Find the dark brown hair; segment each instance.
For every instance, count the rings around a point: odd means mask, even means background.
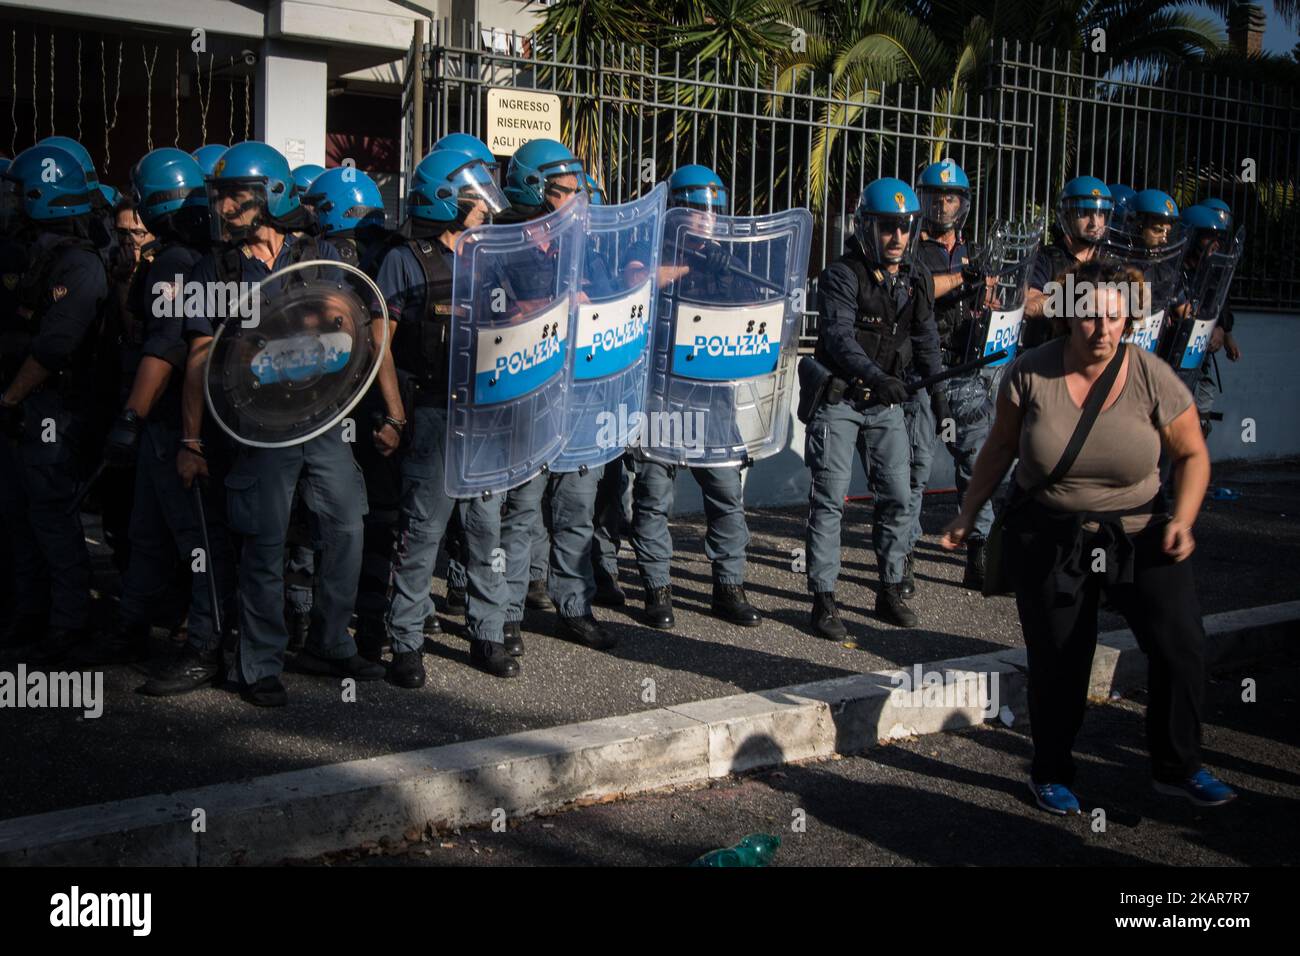
[[[1099,256],[1093,260],[1064,269],[1053,280],[1064,285],[1067,276],[1072,276],[1075,286],[1085,285],[1100,286],[1107,284],[1129,284],[1135,287],[1144,287],[1148,283],[1140,270],[1112,256]],[[1069,335],[1069,316],[1053,316],[1052,321],[1053,337]],[[1138,316],[1131,309],[1126,319],[1125,334],[1130,333]]]

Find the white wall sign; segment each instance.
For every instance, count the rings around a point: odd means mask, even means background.
[[[561,139],[560,98],[555,94],[513,89],[489,89],[487,95],[487,121],[485,141],[495,156],[511,156],[523,145],[531,140],[540,138]]]

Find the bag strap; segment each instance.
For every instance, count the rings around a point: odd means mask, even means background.
[[[1116,353],[1100,377],[1092,385],[1085,401],[1081,416],[1061,457],[1052,472],[1027,492],[1025,498],[1031,499],[1043,490],[1060,480],[1068,472],[1081,450],[1117,377],[1123,362],[1126,346],[1122,341],[1116,349]]]

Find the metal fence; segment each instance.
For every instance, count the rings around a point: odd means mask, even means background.
[[[1300,308],[1300,276],[1293,250],[1297,241],[1295,179],[1300,173],[1300,112],[1290,91],[1192,73],[1141,73],[1099,58],[1001,42],[991,53],[985,85],[955,100],[942,91],[905,85],[836,92],[828,77],[806,69],[785,78],[745,64],[692,60],[643,46],[605,46],[587,63],[558,59],[548,37],[511,35],[508,43],[486,44],[470,23],[452,35],[446,23],[432,23],[422,62],[424,112],[407,127],[422,126],[421,150],[449,131],[484,132],[487,91],[495,87],[553,92],[560,97],[564,135],[616,203],[638,196],[680,164],[698,162],[715,168],[730,188],[734,213],[746,216],[803,205],[813,210],[816,225],[809,280],[841,252],[863,185],[881,175],[911,180],[923,165],[948,155],[962,165],[972,181],[973,203],[967,231],[976,241],[996,218],[1052,219],[1053,198],[1064,180],[1079,173],[1170,191],[1181,205],[1215,194],[1226,199],[1247,231],[1247,252],[1234,289],[1234,301],[1243,306],[1280,309]],[[1255,181],[1242,173],[1245,158],[1255,160]]]

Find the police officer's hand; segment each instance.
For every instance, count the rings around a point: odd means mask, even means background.
[[[143,423],[137,413],[130,409],[125,409],[115,421],[107,436],[104,455],[110,467],[130,467],[135,463],[141,430]]]
[[[192,446],[183,444],[177,456],[177,470],[183,485],[187,489],[191,488],[195,479],[199,477],[209,477],[209,472],[206,460],[199,451]]]
[[[1216,326],[1212,331],[1207,346],[1207,351],[1212,354],[1220,350],[1224,346],[1225,332],[1221,327]]]
[[[943,435],[947,422],[952,419],[951,409],[945,393],[940,385],[932,388],[930,403],[935,422],[935,435]]]
[[[373,433],[374,444],[379,453],[385,457],[391,456],[399,447],[401,439],[401,433],[396,426],[386,421]]]
[[[961,513],[945,528],[939,542],[942,548],[949,551],[954,551],[967,539],[974,527],[974,520]]]
[[[982,284],[984,279],[981,270],[973,264],[967,263],[961,270],[963,284],[969,285]]]
[[[1184,522],[1172,519],[1167,524],[1164,529],[1163,550],[1177,562],[1184,560],[1191,555],[1195,547],[1191,527]]]
[[[709,244],[703,252],[705,259],[704,264],[706,269],[711,272],[720,272],[727,268],[731,261],[730,253],[719,243],[714,242]]]
[[[873,383],[871,387],[872,398],[886,405],[896,405],[905,403],[910,397],[905,385],[900,379],[890,376],[884,376]]]
[[[1237,362],[1241,356],[1240,350],[1234,338],[1231,333],[1224,333],[1224,346],[1226,354],[1230,361]]]
[[[11,405],[0,402],[0,434],[16,440],[22,437],[24,416],[21,403]]]

